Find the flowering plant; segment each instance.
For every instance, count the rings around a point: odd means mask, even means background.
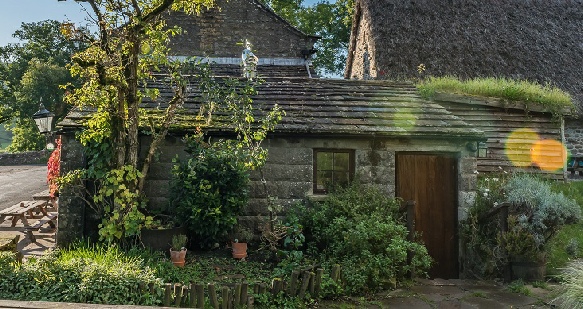
[[[49,186],[49,197],[54,198],[58,192],[58,186],[57,179],[60,174],[60,168],[61,146],[61,141],[60,136],[56,141],[56,147],[51,154],[48,160],[47,165],[47,182]]]

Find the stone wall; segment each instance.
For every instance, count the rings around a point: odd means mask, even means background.
[[[242,221],[249,225],[257,227],[258,216],[268,216],[266,195],[277,197],[277,201],[283,208],[281,215],[285,215],[285,210],[301,201],[320,198],[312,192],[313,167],[313,149],[318,148],[343,149],[355,149],[356,175],[363,183],[377,186],[391,196],[395,196],[395,164],[396,152],[414,151],[425,152],[438,152],[459,153],[458,166],[458,217],[460,221],[466,218],[468,208],[473,205],[476,187],[476,160],[473,154],[466,151],[465,143],[424,140],[402,142],[392,139],[292,137],[280,137],[266,140],[263,145],[269,150],[268,162],[262,171],[266,182],[264,187],[259,171],[251,174],[250,202],[243,212]],[[173,164],[171,160],[177,156],[183,159],[188,158],[179,137],[170,137],[160,149],[157,161],[152,166],[145,189],[150,201],[149,207],[163,210],[173,206],[168,204],[169,191],[169,181]],[[149,138],[145,138],[142,143],[144,149],[149,142]]]
[[[566,119],[565,122],[564,134],[565,136],[565,142],[568,154],[571,156],[583,157],[583,126],[580,119]]]
[[[243,47],[240,43],[247,38],[253,45],[253,51],[260,58],[302,58],[301,50],[312,48],[316,39],[303,34],[263,6],[251,0],[215,1],[217,7],[203,12],[198,16],[193,16],[173,11],[166,19],[170,26],[179,25],[183,30],[183,34],[172,38],[170,45],[172,55],[183,56],[234,57],[240,58]]]
[[[64,247],[84,237],[86,225],[85,222],[85,210],[86,206],[84,200],[78,195],[82,192],[85,192],[84,188],[77,186],[68,186],[60,190],[59,195],[59,205],[58,212],[59,216],[58,223],[58,230],[56,238],[57,246]],[[61,174],[74,170],[84,168],[85,164],[82,145],[74,138],[74,134],[62,135],[61,166]]]
[[[51,153],[51,151],[45,150],[35,151],[12,153],[4,153],[0,154],[0,165],[5,166],[15,165],[38,164],[46,164]]]

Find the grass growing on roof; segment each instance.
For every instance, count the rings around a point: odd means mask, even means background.
[[[449,76],[444,77],[431,77],[421,81],[417,84],[417,88],[423,97],[428,98],[432,97],[437,92],[443,92],[501,98],[513,101],[521,101],[538,103],[551,109],[573,108],[573,103],[569,94],[558,88],[550,85],[542,85],[535,82],[520,80],[515,80],[504,78],[478,78],[466,80],[461,80],[455,77]]]

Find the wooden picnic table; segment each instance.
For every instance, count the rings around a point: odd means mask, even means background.
[[[32,196],[33,200],[38,200],[47,201],[48,205],[46,206],[54,208],[54,212],[58,210],[58,198],[56,197],[50,197],[49,189],[44,190],[44,191],[37,193]]]
[[[0,226],[0,231],[19,231],[25,233],[31,242],[36,242],[36,239],[32,232],[37,231],[44,225],[47,224],[52,228],[56,228],[55,222],[57,218],[57,213],[47,213],[47,201],[39,200],[35,201],[24,201],[3,210],[0,210],[0,224],[7,220],[11,221],[10,226]],[[37,219],[39,220],[31,224],[28,219]]]

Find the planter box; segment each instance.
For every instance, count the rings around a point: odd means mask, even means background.
[[[141,232],[141,240],[145,247],[157,251],[162,251],[167,252],[171,248],[171,244],[173,236],[181,234],[186,234],[186,230],[183,226],[178,228],[160,229],[143,229]]]

